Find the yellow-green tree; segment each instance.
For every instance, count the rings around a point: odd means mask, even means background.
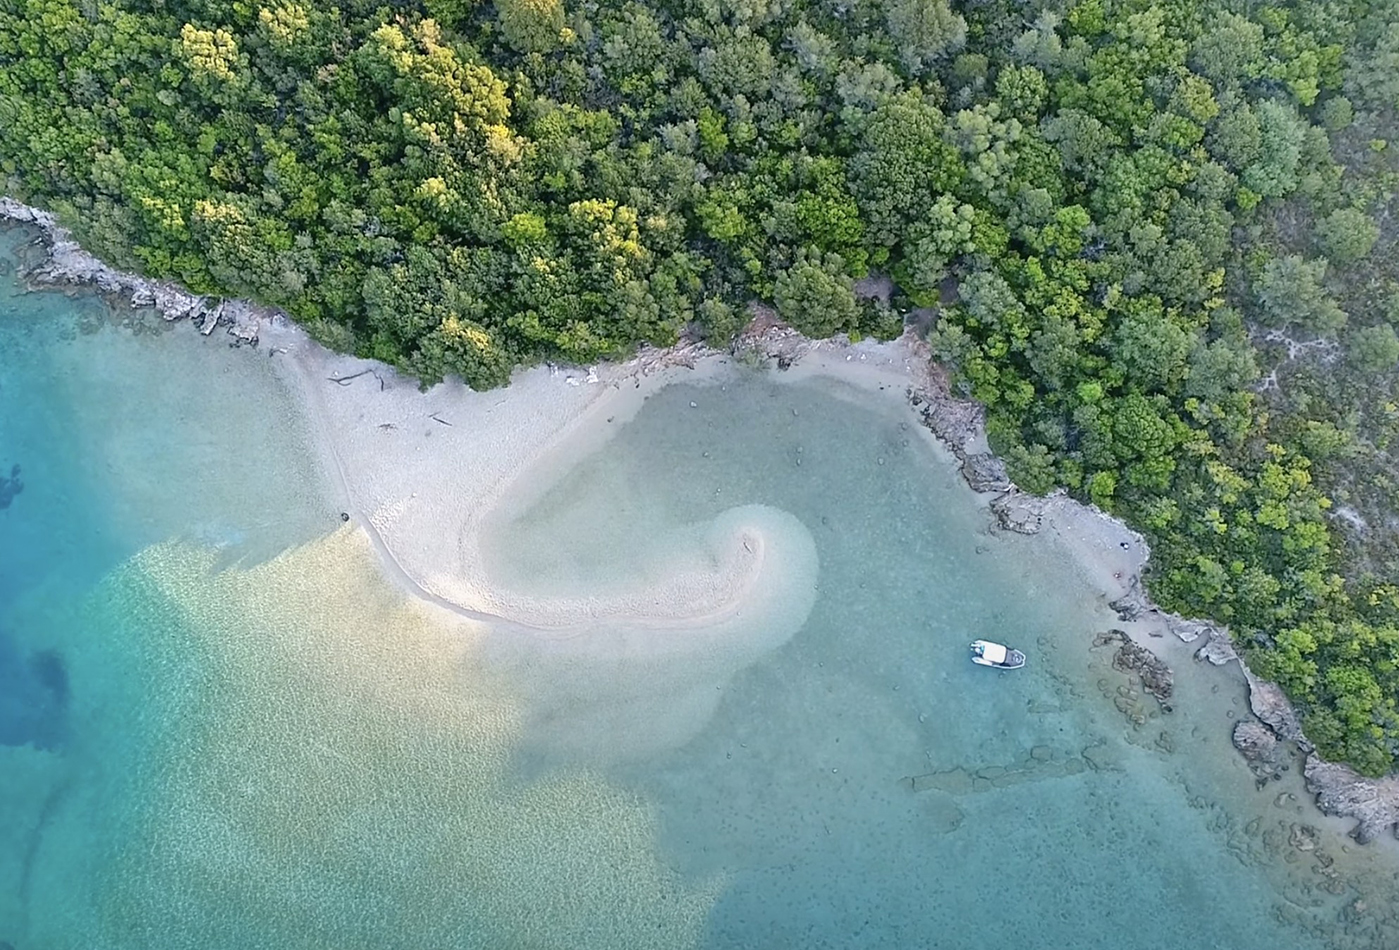
[[[564,26],[564,12],[562,0],[497,0],[495,6],[506,42],[513,48],[522,53],[545,52],[558,46]]]

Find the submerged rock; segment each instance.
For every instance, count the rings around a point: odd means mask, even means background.
[[[0,630],[0,746],[31,746],[40,750],[58,751],[66,738],[69,689],[67,671],[61,657],[53,651],[41,651],[25,656],[5,630]]]
[[[950,796],[943,794],[934,794],[926,798],[923,803],[923,811],[927,821],[926,828],[936,834],[946,834],[956,831],[965,822],[965,813]]]
[[[8,476],[0,476],[0,509],[8,508],[16,496],[23,490],[24,486],[20,478],[21,470],[19,465],[15,463],[12,467]]]
[[[1399,776],[1371,779],[1365,778],[1348,766],[1324,761],[1313,753],[1307,757],[1304,773],[1308,789],[1316,795],[1316,803],[1325,814],[1357,819],[1357,824],[1350,834],[1360,844],[1370,843],[1386,832],[1395,832],[1399,837]]]
[[[1141,679],[1143,690],[1157,699],[1163,710],[1169,712],[1172,708],[1169,702],[1173,692],[1173,674],[1169,667],[1157,656],[1128,637],[1124,630],[1114,629],[1095,637],[1094,646],[1105,646],[1116,642],[1120,645],[1112,660],[1112,667],[1120,672],[1135,674]]]

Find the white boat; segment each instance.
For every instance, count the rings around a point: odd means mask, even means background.
[[[981,640],[971,642],[972,661],[977,664],[1001,669],[1015,669],[1024,666],[1027,659],[1023,653],[994,642]]]

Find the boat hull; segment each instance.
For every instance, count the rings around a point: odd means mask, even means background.
[[[1003,645],[978,639],[971,644],[973,662],[979,665],[1000,669],[1017,669],[1024,666],[1026,662],[1026,657],[1021,651],[1008,648]]]

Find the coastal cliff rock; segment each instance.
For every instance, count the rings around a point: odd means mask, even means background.
[[[961,471],[968,485],[976,492],[1006,492],[1012,487],[1005,465],[999,458],[990,453],[976,453],[967,455],[963,458]]]
[[[1164,711],[1170,712],[1172,708],[1170,701],[1173,691],[1173,674],[1169,667],[1157,656],[1128,637],[1124,630],[1114,629],[1096,636],[1092,645],[1099,647],[1118,643],[1119,647],[1112,660],[1112,667],[1120,672],[1134,674],[1140,678],[1144,691],[1155,697]]]
[[[1304,773],[1308,790],[1315,794],[1318,807],[1327,815],[1357,818],[1357,824],[1350,834],[1359,843],[1368,844],[1387,832],[1399,833],[1399,776],[1390,776],[1380,779],[1367,779],[1343,764],[1325,762],[1314,754],[1307,756]]]
[[[1232,739],[1235,746],[1245,758],[1260,787],[1267,782],[1280,777],[1287,755],[1285,748],[1271,729],[1259,721],[1250,719],[1238,723],[1233,730]]]

